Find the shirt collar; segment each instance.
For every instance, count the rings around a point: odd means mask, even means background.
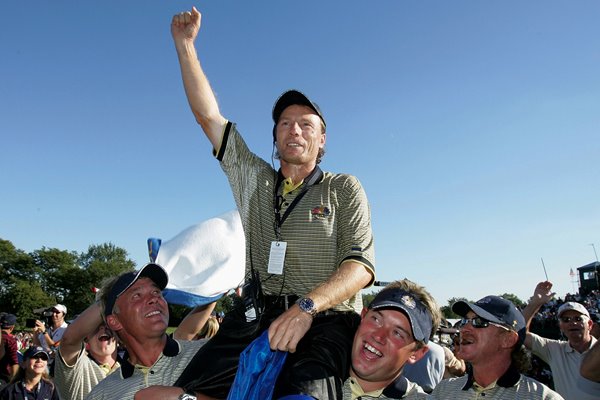
[[[520,377],[520,373],[516,367],[512,363],[507,370],[496,382],[497,385],[504,388],[508,388],[516,385],[519,381]],[[462,390],[466,391],[473,387],[475,382],[472,368],[469,368],[467,374],[468,372],[468,378],[466,383]]]
[[[408,379],[403,376],[400,376],[389,385],[383,390],[383,395],[390,398],[402,398],[405,396],[408,389]]]
[[[170,336],[167,335],[167,340],[164,348],[163,349],[162,354],[167,357],[173,357],[179,354],[180,350],[179,343]],[[124,379],[126,379],[132,376],[135,369],[135,366],[130,363],[128,359],[128,355],[126,351],[123,357],[120,361],[121,365],[121,374]]]

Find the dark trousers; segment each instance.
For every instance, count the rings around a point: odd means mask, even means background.
[[[289,353],[276,385],[274,399],[289,394],[306,394],[318,399],[341,399],[342,386],[350,368],[351,348],[355,332],[360,322],[360,316],[353,312],[339,312],[329,311],[316,315],[310,329],[299,343],[295,353]],[[247,323],[241,311],[235,311],[227,315],[216,335],[207,342],[199,351],[175,384],[188,390],[196,391],[212,397],[226,398],[235,377],[241,352],[269,326],[284,310],[280,309],[266,310],[259,320]]]

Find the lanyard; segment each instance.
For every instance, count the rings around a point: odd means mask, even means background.
[[[284,179],[280,169],[279,171],[276,184],[274,190],[274,198],[273,202],[274,206],[275,219],[274,226],[277,241],[281,240],[281,227],[291,212],[306,193],[313,185],[321,180],[323,176],[323,173],[317,165],[307,177],[305,182],[302,186],[302,190],[296,197],[288,207],[282,217],[281,214],[281,206],[283,202],[283,196],[278,195],[279,188]]]

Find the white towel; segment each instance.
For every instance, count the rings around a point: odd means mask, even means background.
[[[240,217],[238,211],[234,210],[187,228],[170,240],[162,243],[159,249],[156,262],[164,268],[169,276],[169,282],[165,291],[165,298],[171,303],[192,306],[203,304],[217,299],[230,290],[243,285],[245,266],[245,240]]]

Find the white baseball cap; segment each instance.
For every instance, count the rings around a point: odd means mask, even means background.
[[[572,310],[578,312],[583,315],[587,316],[589,319],[590,315],[588,311],[582,304],[575,302],[567,302],[565,303],[559,307],[558,312],[558,317],[560,317],[564,312]]]

